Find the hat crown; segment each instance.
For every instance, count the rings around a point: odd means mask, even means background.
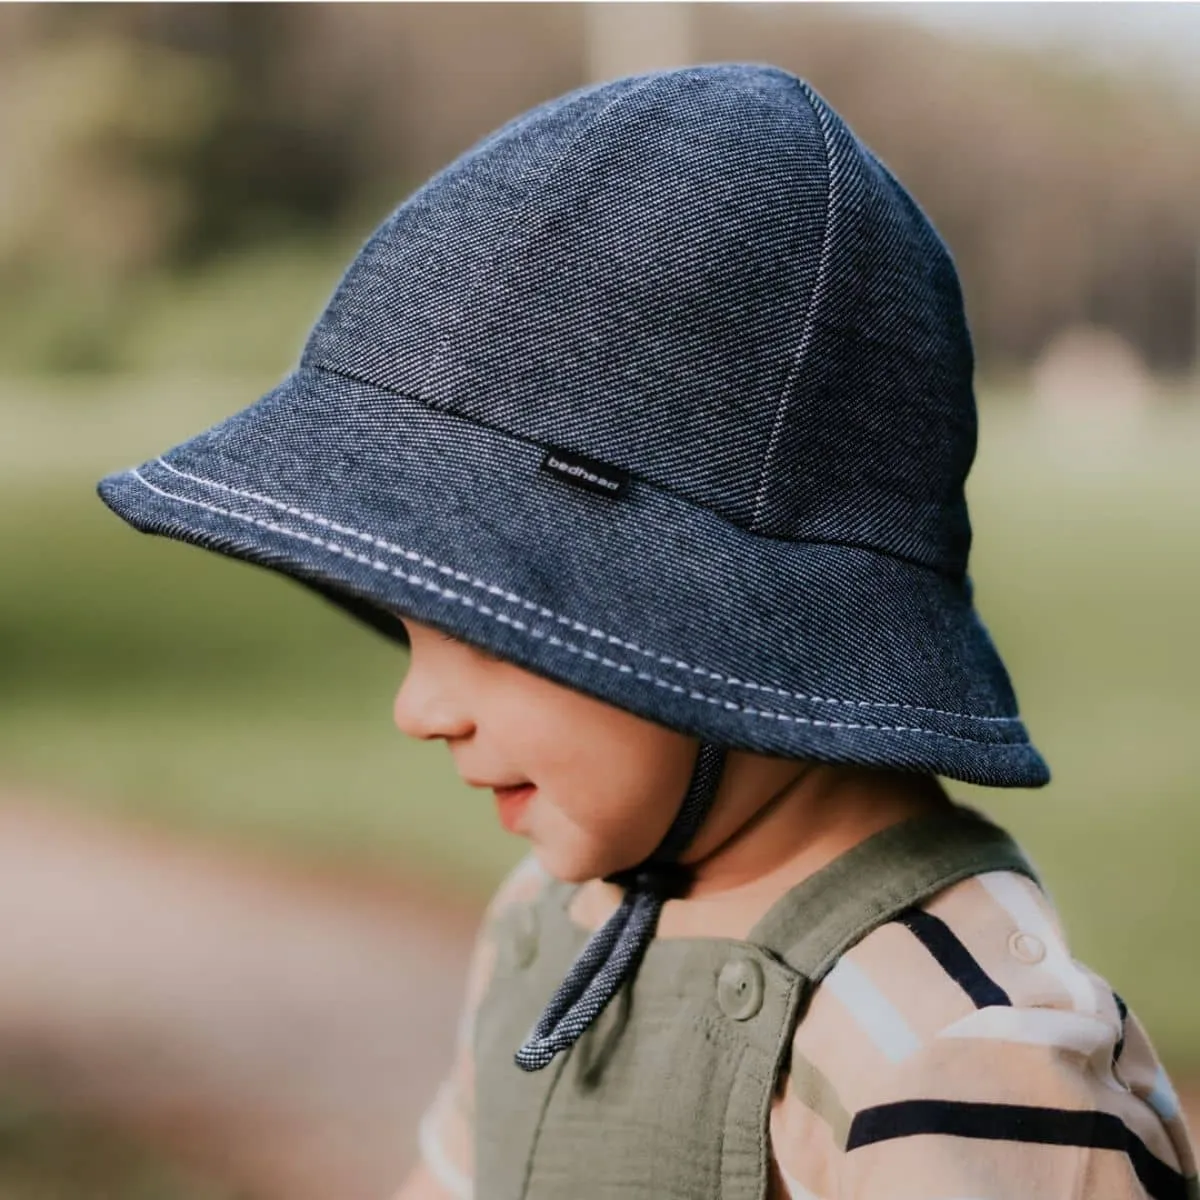
[[[962,487],[976,448],[973,361],[957,277],[949,253],[916,203],[807,84],[777,67],[726,64],[639,75],[577,90],[525,113],[476,144],[400,205],[353,261],[307,344],[302,362],[364,380],[498,430],[605,461],[755,534],[797,541],[831,541],[866,546],[955,574],[965,571],[971,535]]]

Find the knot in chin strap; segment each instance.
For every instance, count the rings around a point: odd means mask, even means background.
[[[654,854],[640,865],[605,877],[626,889],[620,906],[602,927],[594,932],[514,1058],[516,1065],[529,1072],[548,1066],[558,1052],[573,1045],[634,972],[654,934],[664,901],[686,895],[693,880],[693,869],[676,861],[697,833],[711,809],[725,761],[725,748],[701,741],[690,784],[676,818]]]
[[[694,869],[689,865],[667,861],[649,861],[639,866],[604,877],[606,882],[616,884],[631,892],[640,892],[654,896],[663,901],[687,896],[694,879]]]

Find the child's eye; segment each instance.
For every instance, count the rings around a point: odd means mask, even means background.
[[[434,627],[433,631],[440,640],[458,646],[462,647],[485,659],[494,660],[494,656],[484,649],[462,641],[458,638]]]

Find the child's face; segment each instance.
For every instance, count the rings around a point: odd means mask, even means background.
[[[528,800],[497,801],[508,825],[530,840],[540,863],[554,876],[575,883],[638,864],[656,848],[670,825],[690,779],[698,746],[697,740],[519,668],[409,618],[403,618],[411,643],[410,667],[393,705],[397,728],[414,738],[446,740],[461,778],[477,787],[533,784]]]

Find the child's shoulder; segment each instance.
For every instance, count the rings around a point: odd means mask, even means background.
[[[478,1004],[493,975],[500,943],[506,941],[528,942],[536,937],[535,924],[530,918],[535,903],[554,882],[532,852],[516,863],[503,878],[487,902],[477,931],[468,978],[468,1008],[474,1008]],[[512,925],[507,938],[499,932],[504,925]]]
[[[492,894],[483,912],[469,961],[463,1002],[461,1008],[456,1044],[460,1061],[470,1057],[477,1010],[496,970],[499,949],[498,928],[500,923],[529,908],[550,882],[550,878],[531,852],[512,867]]]
[[[538,898],[552,879],[541,865],[534,853],[530,852],[518,861],[503,878],[489,900],[484,913],[483,925],[485,929],[516,906],[530,903]]]
[[[1114,1048],[1121,1036],[1123,1003],[1099,976],[1072,958],[1054,904],[1031,879],[1012,871],[994,871],[964,880],[877,928],[843,955],[818,987],[795,1039],[827,1061],[828,1072],[853,1091],[870,1090],[886,1067],[902,1063],[924,1048],[957,1039],[1044,1044],[1066,1038],[1076,1049]]]
[[[1194,1170],[1188,1138],[1173,1090],[1140,1023],[1105,980],[1072,957],[1053,903],[1032,880],[1016,872],[995,871],[964,880],[871,932],[841,958],[815,990],[807,1013],[794,1032],[789,1081],[775,1118],[784,1126],[806,1129],[813,1116],[836,1129],[836,1155],[881,1142],[898,1145],[911,1133],[963,1135],[963,1123],[981,1122],[971,1137],[993,1139],[1013,1155],[1020,1140],[1054,1140],[1067,1134],[1050,1126],[1088,1114],[1129,1136],[1156,1159],[1188,1174]],[[1003,1131],[1001,1117],[1015,1122],[1011,1138]]]

